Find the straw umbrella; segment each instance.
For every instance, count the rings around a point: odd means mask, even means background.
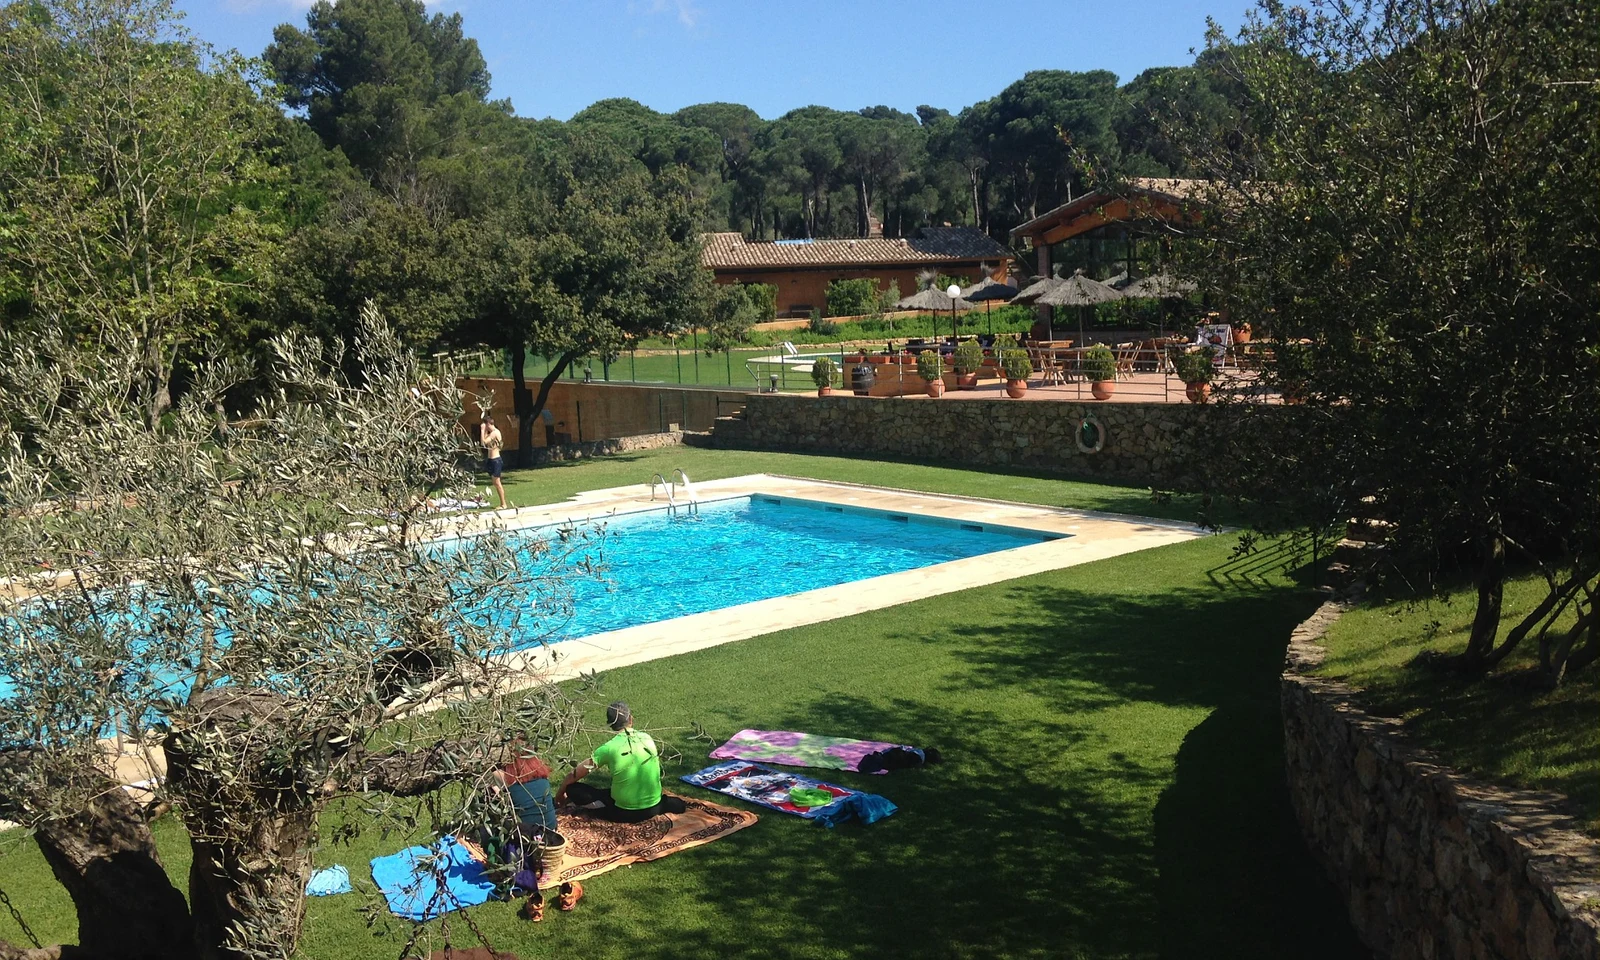
[[[1181,299],[1199,288],[1194,281],[1176,277],[1169,274],[1158,274],[1136,280],[1121,289],[1124,296],[1133,299]]]
[[[1043,305],[1079,307],[1080,329],[1079,346],[1083,341],[1083,309],[1102,303],[1123,299],[1123,293],[1105,284],[1087,277],[1080,268],[1070,278],[1055,281],[1032,299],[1034,303]]]
[[[1142,278],[1126,285],[1122,290],[1123,295],[1130,299],[1148,299],[1171,300],[1184,299],[1198,288],[1196,282],[1163,273]],[[1163,318],[1162,329],[1164,333],[1165,308],[1163,307]]]
[[[914,295],[900,299],[896,305],[899,309],[916,310],[929,310],[935,312],[944,309],[952,309],[953,323],[953,337],[956,333],[955,310],[959,307],[970,307],[974,304],[963,298],[954,298],[930,286]]]
[[[970,302],[984,302],[986,319],[989,318],[990,305],[994,300],[1009,301],[1018,293],[1017,289],[1010,285],[986,277],[978,283],[968,287],[962,291],[962,298]],[[990,321],[989,332],[992,336],[992,321]]]

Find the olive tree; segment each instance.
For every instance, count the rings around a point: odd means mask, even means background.
[[[221,400],[248,371],[226,362],[204,365],[171,412],[153,424],[146,415],[151,390],[136,337],[109,329],[102,346],[53,335],[7,338],[0,346],[0,770],[0,816],[28,828],[79,911],[79,951],[0,949],[0,957],[287,958],[295,953],[320,811],[339,798],[356,798],[342,828],[463,824],[484,801],[486,778],[516,736],[546,748],[575,729],[575,698],[527,672],[510,648],[545,637],[569,615],[571,578],[595,573],[590,532],[522,538],[479,515],[451,521],[432,511],[437,496],[463,494],[461,396],[452,383],[429,380],[370,306],[348,355],[308,339],[279,338],[256,408],[230,417]],[[195,857],[186,884],[169,882],[148,823],[169,809],[188,833]],[[116,765],[134,758],[158,777],[131,793]]]
[[[1476,0],[1329,1],[1295,7],[1265,2],[1234,43],[1214,35],[1214,48],[1245,94],[1256,142],[1251,150],[1200,150],[1215,187],[1199,241],[1188,248],[1234,312],[1268,330],[1278,346],[1264,376],[1301,407],[1293,416],[1255,416],[1249,428],[1258,434],[1234,477],[1252,482],[1251,496],[1305,506],[1327,521],[1329,508],[1365,509],[1388,523],[1388,569],[1416,585],[1438,586],[1465,566],[1477,591],[1477,611],[1467,648],[1448,663],[1473,672],[1488,671],[1529,636],[1538,637],[1540,670],[1551,683],[1600,656],[1600,300],[1600,130],[1600,10],[1542,0],[1510,4]],[[1502,584],[1518,566],[1544,575],[1549,595],[1527,618],[1502,632]]]

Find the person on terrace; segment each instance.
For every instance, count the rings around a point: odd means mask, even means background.
[[[568,801],[599,818],[615,822],[638,823],[660,814],[684,812],[686,808],[681,798],[662,794],[659,751],[651,735],[634,730],[631,710],[626,702],[618,701],[607,706],[607,725],[617,734],[596,749],[590,758],[579,763],[560,785],[555,796],[558,804]],[[610,788],[598,788],[580,781],[602,768],[610,770],[612,778]]]

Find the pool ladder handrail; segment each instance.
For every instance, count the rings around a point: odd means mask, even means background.
[[[650,482],[651,493],[650,497],[651,501],[656,500],[658,488],[665,490],[668,506],[668,516],[676,516],[680,506],[677,495],[679,478],[688,497],[687,507],[689,515],[698,515],[698,497],[686,473],[680,468],[675,471],[671,480],[658,473],[654,474]]]
[[[676,513],[676,502],[674,492],[675,485],[657,471],[653,476],[650,482],[650,500],[655,502],[658,486],[665,489],[667,498],[669,515]]]
[[[698,496],[692,485],[688,476],[682,468],[678,468],[673,471],[672,486],[672,492],[675,497],[680,478],[687,500],[688,514],[693,515],[698,515]]]

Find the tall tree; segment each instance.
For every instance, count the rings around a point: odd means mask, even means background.
[[[1083,173],[1073,161],[1073,149],[1107,163],[1117,157],[1117,144],[1111,128],[1117,85],[1116,75],[1104,70],[1081,72],[1033,70],[992,99],[975,104],[962,113],[960,121],[990,161],[990,176],[1004,178],[1009,209],[1006,227],[1032,217],[1042,210],[1071,199],[1087,187]]]
[[[867,237],[875,199],[898,186],[921,160],[925,137],[913,116],[880,105],[862,110],[859,115],[842,117],[837,134],[840,151],[841,174],[849,177],[855,190],[857,205],[857,237]]]
[[[766,155],[769,166],[775,175],[784,177],[800,195],[803,237],[819,236],[819,225],[828,221],[827,206],[829,187],[837,178],[843,159],[839,141],[839,128],[846,115],[826,107],[808,106],[788,113],[774,122]]]
[[[273,126],[270,109],[258,99],[244,62],[200,48],[181,28],[168,0],[51,0],[11,4],[0,13],[0,202],[10,241],[0,247],[7,288],[37,323],[65,327],[92,338],[124,325],[134,327],[152,420],[168,409],[173,369],[186,347],[210,334],[236,288],[262,273],[272,236],[240,194],[243,186],[272,176],[255,149]]]
[[[1113,125],[1122,156],[1121,171],[1129,175],[1191,176],[1204,171],[1192,165],[1184,147],[1204,142],[1233,150],[1246,149],[1252,140],[1247,111],[1247,95],[1220,49],[1203,50],[1192,66],[1150,68],[1120,89]]]
[[[1488,670],[1529,637],[1537,637],[1542,671],[1551,683],[1600,657],[1600,327],[1600,193],[1600,10],[1547,0],[1507,4],[1475,0],[1365,0],[1290,8],[1265,3],[1235,43],[1213,41],[1243,82],[1260,135],[1259,151],[1199,150],[1218,183],[1204,269],[1222,285],[1222,294],[1290,344],[1267,374],[1293,398],[1306,398],[1301,423],[1263,417],[1269,446],[1247,462],[1284,481],[1255,494],[1365,505],[1392,524],[1389,559],[1414,582],[1437,584],[1463,563],[1471,569],[1479,603],[1468,645],[1451,663],[1472,672]],[[1501,634],[1503,581],[1518,564],[1542,572],[1549,590],[1532,615]]]
[[[570,125],[604,135],[640,162],[654,175],[671,166],[682,166],[699,175],[717,171],[725,155],[719,140],[710,130],[697,126],[680,124],[632,99],[614,98],[596,102],[573,116]]]
[[[369,179],[393,193],[410,188],[426,159],[468,146],[461,142],[485,107],[491,79],[475,40],[465,37],[460,13],[427,15],[423,0],[319,0],[308,10],[305,30],[288,23],[278,26],[264,56],[274,71],[285,105],[300,110],[327,146],[340,148]],[[491,108],[509,114],[508,102]]]
[[[767,187],[757,162],[758,139],[767,124],[754,111],[743,105],[728,103],[705,103],[684,108],[672,116],[675,122],[686,127],[708,131],[721,146],[722,158],[719,175],[732,188],[727,191],[727,227],[738,230],[747,216],[753,236],[761,237],[764,218],[762,206]]]
[[[709,272],[700,268],[702,211],[685,169],[673,166],[655,176],[605,138],[579,131],[550,151],[530,177],[519,201],[486,223],[471,283],[476,306],[470,322],[459,327],[455,335],[466,342],[486,342],[512,352],[515,411],[521,423],[530,425],[544,408],[553,385],[574,361],[584,356],[617,354],[632,342],[651,335],[686,330],[707,320],[715,298]],[[524,369],[529,354],[546,356],[552,360],[536,394],[526,384]],[[532,453],[532,431],[523,429],[520,455],[526,464]]]

